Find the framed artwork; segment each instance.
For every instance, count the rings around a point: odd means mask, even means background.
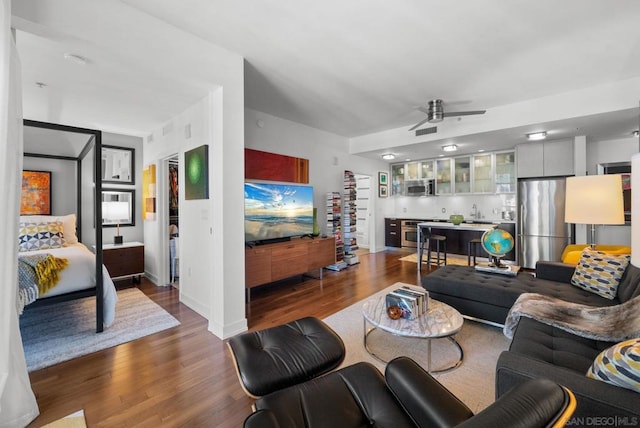
[[[204,145],[185,152],[185,200],[209,199],[208,172],[208,145]]]
[[[151,164],[144,168],[142,172],[142,216],[143,220],[156,220],[156,164]]]
[[[382,198],[386,198],[388,195],[388,187],[389,186],[380,184],[379,187],[379,197]]]
[[[134,171],[135,159],[135,150],[132,148],[102,145],[102,183],[127,184],[135,184],[135,175]]]
[[[38,171],[22,170],[22,183],[21,204],[20,215],[51,215],[51,171]]]
[[[379,183],[381,185],[387,185],[388,183],[388,172],[382,172],[382,171],[378,173]]]

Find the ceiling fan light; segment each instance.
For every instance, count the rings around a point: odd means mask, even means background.
[[[632,136],[638,137],[640,135],[640,131],[638,130],[634,130],[632,134],[634,135]]]
[[[391,160],[395,159],[395,155],[390,153],[386,154],[383,154],[382,157],[385,160]]]
[[[452,152],[457,150],[457,145],[453,144],[448,145],[442,146],[442,149],[446,152]]]
[[[543,132],[538,132],[526,134],[528,140],[532,141],[541,140],[545,139],[547,134],[545,131],[541,131]]]

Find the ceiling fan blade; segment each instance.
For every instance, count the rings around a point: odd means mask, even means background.
[[[425,123],[430,119],[428,117],[423,120],[419,122],[411,128],[410,127],[409,131],[412,131]]]
[[[486,110],[480,110],[476,111],[472,111],[454,112],[447,112],[443,113],[443,116],[446,117],[460,116],[473,115],[483,114],[486,113]]]

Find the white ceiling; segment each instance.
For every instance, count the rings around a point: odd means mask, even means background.
[[[207,79],[207,67],[215,65],[206,56],[220,47],[245,57],[245,107],[351,138],[390,129],[408,128],[426,116],[414,108],[432,98],[443,98],[449,111],[487,109],[487,115],[462,118],[465,123],[480,123],[504,106],[640,77],[640,2],[633,0],[465,0],[451,1],[425,0],[326,0],[322,2],[291,0],[270,1],[232,0],[93,0],[81,2],[70,0],[14,0],[12,5],[23,74],[25,117],[142,136],[159,127],[217,86]],[[474,141],[473,148],[493,149],[519,141],[525,130],[558,128],[556,138],[584,135],[599,139],[619,138],[638,128],[638,92],[633,104],[616,107],[616,111],[586,114],[562,122],[550,120],[524,127],[505,124],[504,129],[449,137],[452,142]],[[361,152],[372,157],[393,149],[405,157],[428,157],[420,138]],[[89,58],[84,67],[62,58],[67,51]],[[154,67],[160,49],[168,66]],[[141,39],[151,49],[139,49]],[[130,39],[129,49],[121,48]],[[42,89],[35,82],[47,83]],[[178,37],[182,32],[192,38]]]

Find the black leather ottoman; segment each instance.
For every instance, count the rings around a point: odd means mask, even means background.
[[[307,317],[282,325],[258,331],[241,334],[230,338],[227,343],[231,352],[241,384],[248,395],[256,398],[281,389],[309,380],[334,369],[343,361],[345,354],[345,347],[340,337],[323,322],[317,318]]]

